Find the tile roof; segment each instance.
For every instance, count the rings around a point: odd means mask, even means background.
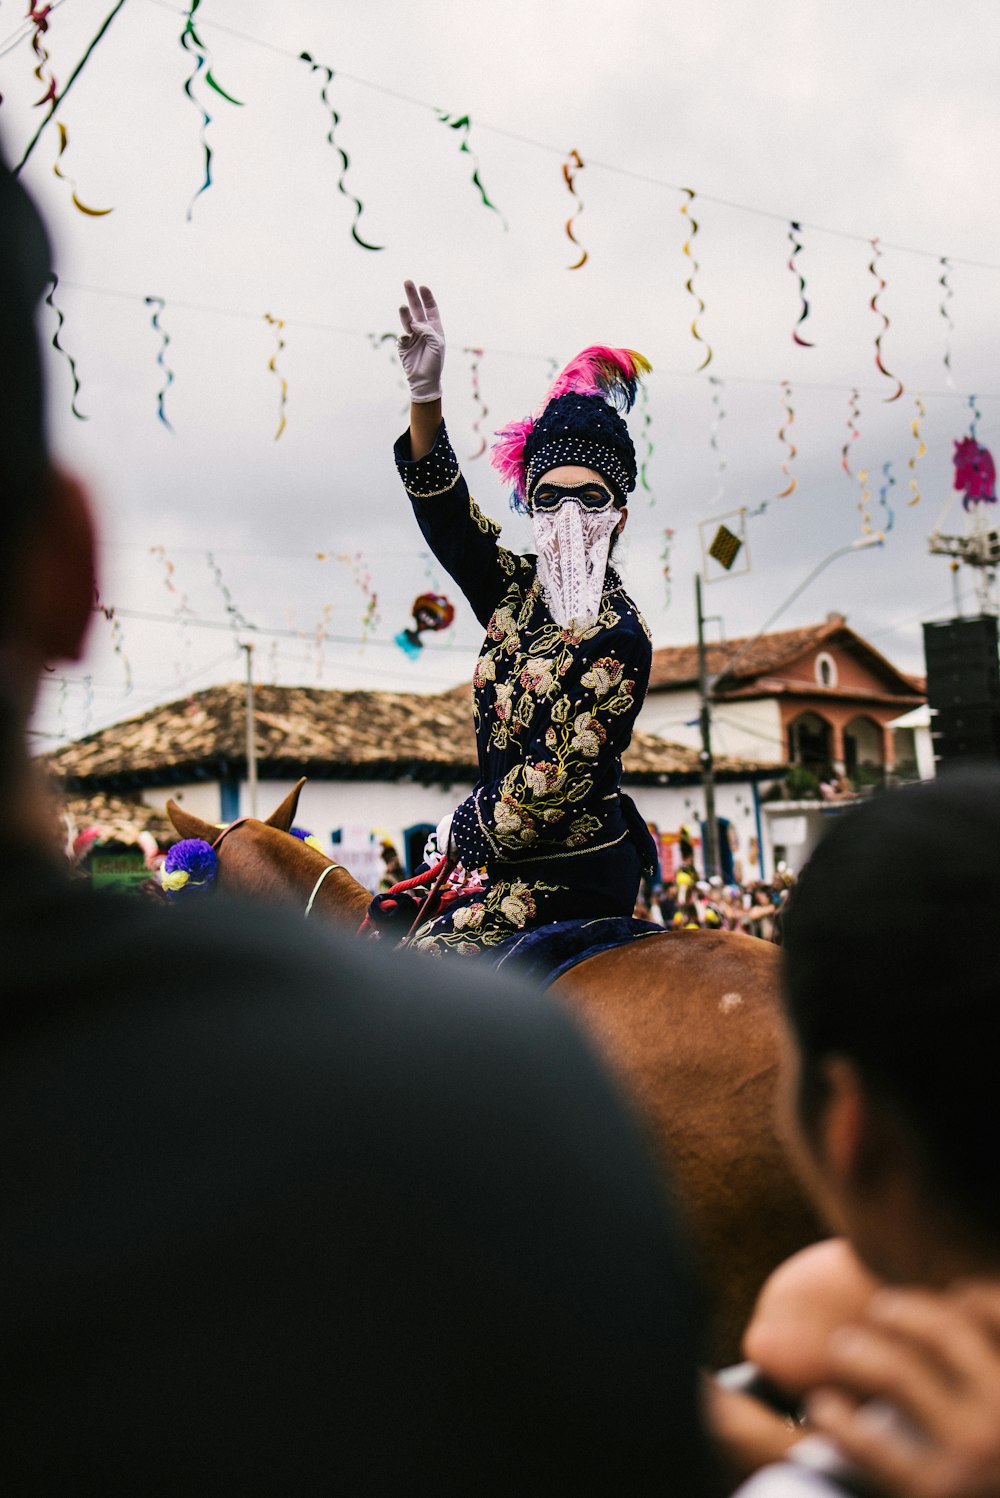
[[[320,778],[394,778],[407,773],[430,779],[477,779],[470,685],[439,694],[343,691],[313,687],[259,686],[254,693],[259,774],[267,778],[293,778],[301,773]],[[209,688],[89,735],[46,757],[51,772],[74,790],[175,783],[243,773],[246,761],[245,688],[241,682]],[[623,759],[626,779],[656,779],[662,776],[695,776],[699,771],[697,751],[638,731]],[[780,767],[724,758],[715,762],[720,776],[770,770],[782,774]]]
[[[708,674],[713,677],[724,676],[729,662],[739,658],[729,683],[734,689],[738,683],[745,688],[751,679],[772,676],[811,650],[835,641],[862,655],[868,664],[893,685],[893,695],[923,695],[923,679],[906,675],[894,666],[871,645],[847,626],[843,616],[833,613],[824,623],[760,635],[709,643],[706,650]],[[656,648],[653,653],[649,690],[662,690],[696,684],[698,679],[698,648],[696,644]],[[724,679],[722,691],[728,687]]]
[[[100,792],[81,794],[64,791],[59,797],[57,809],[68,821],[71,838],[88,829],[96,829],[103,840],[134,844],[140,832],[146,829],[152,833],[162,849],[177,841],[178,836],[164,810],[144,803],[137,798],[133,799]]]

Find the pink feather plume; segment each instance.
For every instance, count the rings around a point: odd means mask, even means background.
[[[524,499],[524,449],[527,438],[537,419],[553,399],[570,391],[582,394],[599,395],[623,413],[630,411],[635,401],[639,379],[651,371],[651,364],[638,351],[595,344],[584,350],[568,363],[556,378],[543,400],[530,418],[508,423],[496,433],[497,439],[491,450],[490,460],[504,485],[513,488],[515,501]]]
[[[651,371],[651,365],[642,355],[630,349],[596,345],[587,348],[571,360],[555,380],[542,405],[541,410],[552,400],[569,391],[584,394],[598,394],[624,413],[630,411],[635,401],[639,377]]]

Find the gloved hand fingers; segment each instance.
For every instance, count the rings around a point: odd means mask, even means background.
[[[399,307],[399,316],[403,331],[399,341],[402,343],[411,341],[414,335],[413,318],[409,307]]]
[[[423,304],[425,319],[437,331],[443,335],[443,328],[439,308],[429,287],[421,286],[418,291]]]
[[[412,280],[406,280],[403,285],[412,319],[416,322],[427,322],[425,311],[420,295],[415,284]]]

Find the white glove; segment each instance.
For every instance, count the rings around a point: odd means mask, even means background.
[[[404,281],[408,305],[398,309],[403,332],[397,340],[398,352],[414,403],[426,403],[442,398],[442,378],[445,350],[445,337],[438,307],[430,290],[425,285],[418,289],[412,281]]]
[[[435,834],[435,839],[440,857],[449,855],[449,849],[453,812],[449,812],[438,824]]]

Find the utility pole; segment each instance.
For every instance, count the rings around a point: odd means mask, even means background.
[[[253,644],[245,644],[240,647],[246,652],[246,749],[249,804],[249,814],[253,817],[257,817],[257,760],[254,689],[252,658]]]
[[[715,805],[714,766],[711,743],[711,714],[709,681],[704,633],[704,620],[702,600],[702,579],[699,571],[695,577],[698,653],[698,680],[700,707],[701,752],[700,756],[705,806],[705,824],[706,840],[703,852],[706,878],[720,873],[719,837]]]

